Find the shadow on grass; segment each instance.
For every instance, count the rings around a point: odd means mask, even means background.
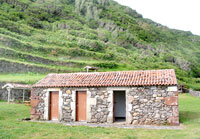
[[[180,116],[179,114],[180,118],[179,116],[180,120],[180,122],[183,123],[187,123],[193,121],[197,120],[195,119],[200,119],[200,112],[196,112],[186,111],[180,111]]]

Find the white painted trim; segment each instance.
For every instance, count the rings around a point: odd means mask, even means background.
[[[113,123],[113,91],[112,90],[108,90],[109,97],[108,98],[109,103],[110,102],[108,106],[109,116],[108,114],[107,122],[109,123]]]
[[[62,107],[63,106],[63,102],[62,91],[60,89],[59,94],[59,121],[61,121],[63,116]]]
[[[91,98],[91,91],[87,90],[87,113],[86,118],[87,116],[87,122],[89,122],[90,124],[91,120],[91,115],[92,117],[91,112],[91,105],[95,105],[93,103],[97,104],[96,103],[96,98]]]
[[[123,91],[131,89],[128,87],[107,87],[107,90],[119,91]]]
[[[178,91],[178,90],[177,86],[169,86],[167,89],[167,91]]]
[[[129,99],[130,95],[129,97],[128,94],[130,90],[126,90],[126,122],[127,124],[131,124],[132,120],[132,116],[130,112],[132,111],[132,105],[130,101],[130,97]]]
[[[47,91],[49,92],[54,91],[58,91],[59,93],[60,89],[61,88],[48,88]]]
[[[129,109],[128,100],[128,93],[130,89],[130,87],[108,87],[107,90],[109,91],[113,91],[109,93],[111,93],[111,99],[110,97],[112,106],[108,108],[112,109],[112,111],[109,115],[109,121],[107,122],[111,123],[111,120],[113,124],[114,120],[113,117],[114,113],[113,108],[114,104],[113,99],[114,95],[114,91],[125,91],[125,97],[126,105],[125,103],[126,107],[125,105],[126,109],[126,123],[130,123],[128,119],[129,119],[129,114],[130,116],[128,109]]]
[[[23,88],[23,103],[25,99],[25,90]]]
[[[71,103],[72,115],[71,119],[74,121],[76,121],[76,91],[74,90],[72,90],[72,102]]]
[[[87,96],[86,100],[87,98],[86,103],[87,103],[86,106],[87,104],[86,109],[87,107],[86,114],[86,122],[87,122],[91,121],[87,118],[90,118],[88,117],[88,113],[89,109],[87,108],[89,108],[88,104],[89,106],[88,93],[89,89],[87,88],[73,88],[72,93],[72,100],[71,104],[72,112],[72,117],[70,117],[74,120],[72,121],[76,121],[76,92],[79,91],[85,91]]]
[[[14,86],[12,84],[8,83],[6,84],[2,87],[2,89],[7,88],[14,88]]]
[[[44,120],[49,120],[49,99],[50,99],[49,95],[49,91],[45,90],[42,90],[46,92],[46,97],[44,99],[45,106],[44,107]]]
[[[8,93],[8,103],[10,103],[10,98],[12,91],[11,93],[12,90],[13,89],[8,87],[7,89]]]
[[[49,106],[50,102],[50,92],[55,92],[53,91],[58,92],[59,98],[58,102],[59,100],[59,110],[58,114],[59,112],[58,120],[61,121],[62,119],[62,107],[63,105],[62,92],[60,88],[48,88],[46,92],[46,99],[45,106],[46,108],[44,112],[44,118],[45,120],[49,120],[49,114],[50,104]]]

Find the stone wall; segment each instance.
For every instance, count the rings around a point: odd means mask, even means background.
[[[189,90],[189,92],[192,96],[199,97],[200,97],[200,91]]]
[[[46,94],[46,90],[42,88],[32,88],[31,93],[31,119],[40,120],[38,119],[43,120],[45,120],[45,99],[47,98]],[[47,118],[46,120],[48,120]]]
[[[109,109],[111,102],[109,98],[112,95],[105,89],[107,88],[90,88],[89,90],[91,93],[91,98],[95,99],[94,103],[90,104],[90,113],[91,117],[90,122],[93,123],[104,123],[108,122],[108,116],[110,112]]]
[[[69,122],[74,121],[74,118],[72,116],[72,110],[73,112],[72,107],[73,107],[72,104],[73,100],[72,99],[72,91],[68,88],[62,88],[61,92],[62,90],[63,99],[62,114],[62,121]]]
[[[0,100],[7,100],[7,94],[6,90],[2,89],[2,87],[6,84],[2,82],[0,82]]]
[[[161,125],[165,124],[172,125],[179,125],[178,95],[178,91],[168,91],[168,87],[164,86],[153,86],[149,87],[123,87],[122,90],[126,91],[126,124],[143,125]],[[116,88],[114,87],[110,88],[106,88],[100,87],[102,88],[60,88],[61,93],[62,95],[58,98],[62,99],[60,118],[61,121],[70,122],[75,121],[76,117],[76,107],[75,96],[77,90],[87,90],[87,122],[94,123],[113,123],[113,92]],[[32,119],[48,120],[48,97],[49,97],[48,93],[47,88],[33,88],[32,93],[32,97],[31,103],[32,107],[31,111]],[[119,91],[120,87],[117,88]]]
[[[21,63],[16,63],[4,60],[0,60],[0,73],[5,73],[5,71],[8,73],[15,73],[22,72],[20,73],[29,72],[37,72],[44,73],[51,72],[55,72],[55,70],[51,70],[44,67],[40,67],[32,65],[28,65]]]
[[[179,124],[179,120],[178,101],[178,92],[168,92],[166,87],[157,86],[159,87],[152,86],[154,87],[135,87],[131,88],[128,94],[128,102],[130,106],[129,111],[129,112],[132,116],[131,123],[135,125],[139,124],[146,125],[152,125],[150,124],[161,125],[166,124],[177,125]]]
[[[49,92],[48,88],[33,88],[31,92],[31,119],[40,120],[49,120]],[[58,99],[62,98],[63,102],[61,105],[62,105],[61,112],[61,119],[59,120],[67,122],[73,121],[72,114],[71,104],[72,100],[72,91],[67,88],[60,88],[62,89],[57,89],[60,90],[62,92],[62,96]]]

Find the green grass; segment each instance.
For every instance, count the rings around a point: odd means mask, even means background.
[[[22,104],[8,104],[5,102],[0,101],[0,138],[66,138],[77,139],[75,138],[84,139],[97,139],[120,138],[125,139],[148,138],[150,139],[155,138],[166,138],[186,139],[190,138],[191,139],[195,138],[196,139],[200,137],[200,98],[193,97],[188,94],[179,94],[180,116],[180,120],[183,125],[183,130],[164,130],[142,129],[128,129],[108,128],[104,128],[100,127],[94,128],[82,126],[64,126],[61,124],[54,124],[46,123],[32,122],[20,121],[20,119],[30,116],[30,107],[25,106]]]
[[[17,74],[0,74],[0,81],[5,82],[16,82],[20,83],[18,82],[22,83],[33,84],[45,77],[47,74],[30,73],[22,74],[24,73],[21,73]]]

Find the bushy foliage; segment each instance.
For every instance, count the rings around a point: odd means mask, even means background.
[[[119,66],[118,65],[116,62],[111,62],[113,61],[109,62],[103,62],[94,64],[94,66],[96,66],[102,68],[115,69]]]
[[[56,66],[54,67],[55,71],[72,71],[83,68],[83,66],[90,65],[100,67],[101,71],[110,70],[160,69],[171,68],[175,69],[179,83],[195,89],[200,89],[199,85],[200,69],[200,37],[187,32],[177,30],[173,30],[147,19],[142,18],[142,16],[132,9],[122,6],[111,0],[86,0],[84,1],[76,0],[0,0],[0,48],[1,56],[9,61],[28,63],[37,66],[44,66],[50,69],[52,65],[45,65],[43,61],[54,61]],[[70,64],[66,64],[66,60],[74,61]],[[37,58],[42,59],[39,62],[33,61]]]

